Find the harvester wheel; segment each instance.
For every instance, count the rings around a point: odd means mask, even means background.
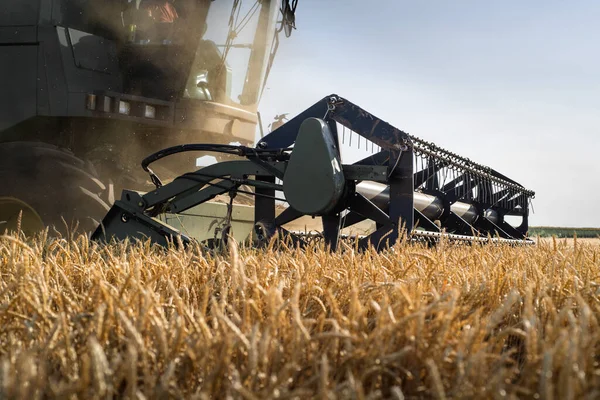
[[[78,233],[88,233],[94,230],[115,200],[111,185],[106,185],[98,179],[91,167],[71,153],[48,144],[35,142],[11,142],[0,144],[0,198],[4,200],[0,205],[0,233],[15,229],[15,221],[19,221],[25,235],[49,226],[50,235],[57,231],[64,234],[78,222]],[[17,220],[21,210],[22,219]],[[22,222],[28,222],[25,227]]]

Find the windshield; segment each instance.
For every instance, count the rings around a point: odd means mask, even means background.
[[[248,69],[252,60],[252,52],[260,22],[268,37],[272,37],[276,15],[268,1],[219,0],[211,3],[206,22],[206,27],[199,43],[192,69],[186,86],[185,97],[237,104],[253,104],[257,99],[244,99],[243,95],[247,82]],[[261,57],[253,67],[263,71],[266,57]],[[263,73],[253,76],[262,78]],[[265,41],[261,46],[267,46]]]

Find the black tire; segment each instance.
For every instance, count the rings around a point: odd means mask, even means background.
[[[26,203],[37,212],[45,226],[50,227],[50,234],[56,229],[63,235],[78,222],[78,232],[88,234],[96,228],[114,201],[114,194],[111,186],[100,181],[95,174],[92,167],[71,153],[48,144],[35,142],[11,142],[0,144],[0,197],[16,198]],[[65,220],[69,228],[65,224],[61,218]]]

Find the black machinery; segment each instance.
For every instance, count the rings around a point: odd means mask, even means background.
[[[328,246],[335,250],[342,229],[365,220],[376,222],[376,231],[359,239],[358,248],[365,248],[371,245],[379,249],[395,243],[404,228],[411,237],[439,237],[445,234],[454,239],[527,242],[529,203],[535,193],[491,168],[480,165],[401,131],[341,97],[330,94],[262,139],[255,148],[228,145],[194,144],[171,147],[147,157],[142,163],[157,188],[145,194],[124,190],[121,200],[116,202],[92,236],[94,240],[149,238],[155,243],[166,245],[177,238],[187,244],[191,239],[156,218],[164,213],[178,214],[222,194],[229,194],[233,200],[238,191],[255,195],[255,234],[260,240],[276,234],[287,236],[300,246],[305,242],[303,236],[283,229],[284,225],[306,215],[321,217],[323,225],[322,236]],[[164,186],[149,167],[151,163],[164,157],[187,151],[212,151],[243,156],[245,160],[224,161],[180,176]],[[363,160],[347,165],[342,164],[339,150],[340,134],[346,135],[347,130],[357,134],[378,151]],[[289,207],[276,216],[277,193],[282,193]],[[511,225],[508,218],[520,218],[520,223]]]
[[[168,146],[193,142],[254,144],[259,117],[257,112],[262,92],[283,36],[288,37],[294,29],[297,1],[281,0],[180,0],[168,2],[117,0],[2,0],[0,12],[0,182],[0,233],[19,229],[30,235],[49,227],[50,234],[57,230],[64,234],[76,224],[85,233],[93,231],[123,188],[147,191],[153,187],[137,164],[142,157]],[[164,176],[178,176],[195,160],[184,156],[166,159],[152,166]]]

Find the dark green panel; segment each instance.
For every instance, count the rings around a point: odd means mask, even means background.
[[[0,26],[12,26],[35,25],[38,23],[39,7],[40,0],[2,0],[0,8]]]
[[[323,120],[316,118],[308,118],[302,123],[284,176],[283,185],[286,198],[291,206],[303,213],[310,215],[320,215],[328,212],[335,208],[343,193],[345,181],[334,140],[328,126]]]
[[[6,77],[0,91],[0,132],[36,115],[37,50],[37,46],[33,45],[27,45],[23,46],[0,46],[0,76]]]

